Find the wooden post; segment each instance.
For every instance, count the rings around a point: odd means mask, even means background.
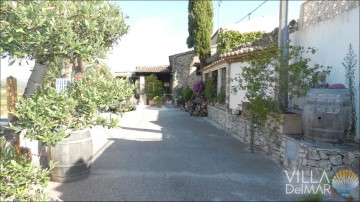
[[[17,102],[17,81],[15,77],[14,77],[11,76],[6,79],[7,91],[7,103],[8,117],[8,121],[10,124],[14,116],[13,113],[15,110],[15,106]],[[20,157],[20,137],[17,137],[17,138],[14,144],[15,148],[15,155],[16,159],[19,155]]]
[[[13,116],[12,111],[13,113],[15,109],[15,105],[17,101],[17,79],[11,76],[6,79],[7,91],[7,102],[8,118],[9,124],[13,118]]]

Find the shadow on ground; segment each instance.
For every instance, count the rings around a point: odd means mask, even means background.
[[[93,134],[93,142],[94,146],[98,145],[98,155],[93,163],[90,176],[82,181],[61,184],[52,182],[49,187],[51,196],[56,196],[65,201],[81,200],[92,201],[171,201],[192,201],[196,200],[205,201],[243,201],[254,200],[261,201],[272,200],[276,201],[293,200],[299,197],[295,195],[286,195],[285,190],[286,176],[278,164],[268,157],[261,154],[250,153],[247,146],[233,137],[227,132],[207,122],[204,118],[190,116],[179,109],[147,108],[131,112],[129,117],[125,117],[121,130],[114,131],[109,135],[98,134],[106,130],[100,130]]]

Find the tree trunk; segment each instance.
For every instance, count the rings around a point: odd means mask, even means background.
[[[251,116],[250,121],[250,150],[253,154],[255,149],[255,147],[254,149],[255,145],[255,130],[254,125],[255,119],[253,115],[251,113],[250,118]]]
[[[85,66],[85,62],[80,58],[76,58],[75,62],[74,60],[74,65],[76,69],[76,74],[75,78],[82,78],[84,76],[85,68],[86,68]]]
[[[207,64],[206,61],[206,57],[200,56],[199,55],[200,65],[200,69],[203,69],[206,65]]]
[[[35,65],[26,86],[23,96],[25,98],[27,98],[39,88],[44,82],[45,76],[48,69],[48,64],[44,65],[37,62],[35,62]]]
[[[72,69],[72,65],[70,61],[70,59],[66,59],[65,62],[64,76],[63,74],[64,78],[71,78]]]

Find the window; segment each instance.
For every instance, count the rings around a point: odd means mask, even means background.
[[[209,73],[205,73],[204,76],[205,74],[205,82],[204,80],[205,84],[208,80],[209,78]]]
[[[211,76],[213,81],[214,88],[217,89],[218,83],[218,71],[216,70],[211,72]]]
[[[221,71],[221,91],[225,91],[226,85],[226,68],[222,68]]]

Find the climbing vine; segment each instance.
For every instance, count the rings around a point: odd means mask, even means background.
[[[261,37],[264,33],[265,32],[255,32],[241,33],[237,31],[229,30],[228,31],[220,32],[220,33],[217,40],[217,53],[220,54],[230,51],[231,49],[236,47],[237,45],[249,42],[252,42]]]

